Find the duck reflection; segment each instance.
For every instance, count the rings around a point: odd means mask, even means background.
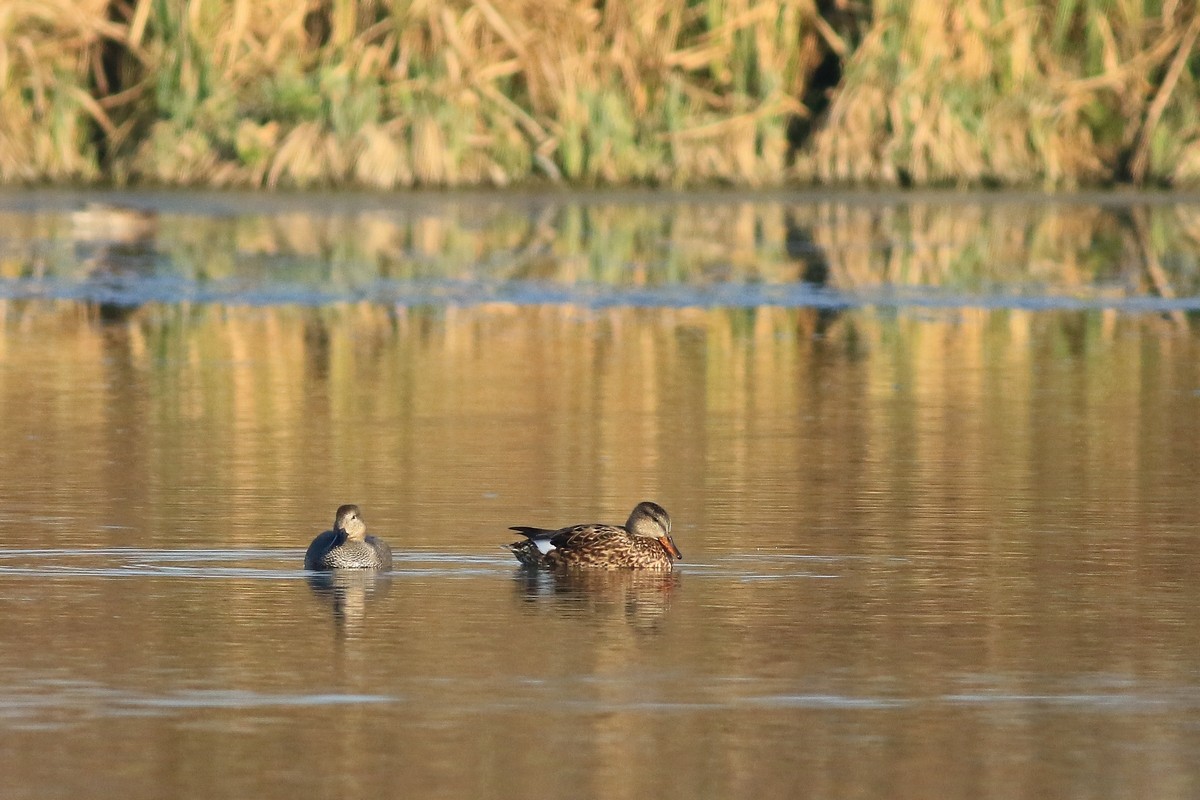
[[[72,233],[76,258],[87,267],[88,294],[93,297],[89,304],[103,322],[116,322],[127,319],[143,302],[136,298],[136,284],[154,275],[158,256],[156,245],[158,230],[158,215],[153,211],[105,203],[90,203],[84,208],[71,214]]]
[[[518,592],[526,602],[557,613],[622,621],[643,632],[654,631],[669,610],[673,594],[679,585],[679,573],[648,572],[636,570],[590,570],[548,571],[522,566],[515,572],[514,581]]]
[[[366,626],[368,602],[385,596],[390,586],[390,580],[373,570],[335,570],[327,572],[313,573],[306,578],[315,596],[329,606],[338,633],[344,638],[355,638]]]

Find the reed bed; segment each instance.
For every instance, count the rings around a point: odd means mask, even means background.
[[[1036,185],[1054,188],[1118,181],[1180,185],[1200,183],[1200,13],[1186,0],[955,0],[816,3],[812,0],[653,0],[602,4],[574,0],[0,0],[0,180],[268,187],[359,186],[386,189],[415,186],[507,185],[535,180],[576,184],[755,185],[808,182],[896,185]]]
[[[1200,183],[1200,51],[1196,47],[1200,21],[1195,4],[1178,0],[1064,0],[1053,2],[973,0],[927,3],[877,0],[870,29],[847,63],[844,80],[832,103],[828,122],[815,136],[803,169],[818,181],[916,185],[1037,185],[1056,188],[1120,181],[1182,185]]]

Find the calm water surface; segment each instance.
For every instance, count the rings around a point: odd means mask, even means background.
[[[318,797],[1193,797],[1200,793],[1200,492],[1200,343],[1194,311],[1200,291],[1200,205],[1157,197],[1129,207],[1105,197],[1059,203],[1019,199],[603,196],[361,197],[25,193],[0,199],[0,773],[7,798]],[[685,560],[674,575],[527,575],[502,548],[510,526],[620,520],[643,498],[668,507]],[[301,570],[303,547],[350,501],[399,555],[393,574],[318,576]]]

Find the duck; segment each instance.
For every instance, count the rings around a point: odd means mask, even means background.
[[[389,545],[377,537],[368,535],[365,521],[358,506],[349,503],[337,509],[333,528],[316,536],[306,551],[304,564],[306,569],[313,570],[348,569],[364,569],[387,570],[392,567],[392,553]]]
[[[666,510],[657,503],[646,501],[636,505],[623,527],[600,523],[580,524],[554,530],[516,525],[508,529],[521,533],[526,539],[506,546],[523,566],[556,569],[584,568],[613,570],[626,569],[668,572],[674,568],[674,561],[683,558],[671,535],[671,520]]]

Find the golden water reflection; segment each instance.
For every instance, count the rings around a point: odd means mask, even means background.
[[[770,537],[785,544],[811,540],[813,533],[853,521],[890,547],[895,510],[876,501],[909,493],[924,500],[901,509],[923,525],[956,525],[966,516],[1012,519],[1046,496],[1106,521],[1171,508],[1150,501],[1173,489],[1177,464],[1195,451],[1196,338],[1162,317],[1111,312],[1037,313],[1024,311],[852,312],[827,319],[820,337],[811,333],[820,312],[809,309],[602,309],[492,305],[430,309],[386,308],[364,303],[309,309],[291,307],[151,306],[120,323],[102,323],[76,305],[0,302],[0,409],[11,445],[4,456],[14,502],[38,502],[46,493],[104,503],[114,524],[136,526],[148,507],[165,514],[184,492],[198,523],[221,520],[225,535],[242,545],[292,543],[294,534],[260,523],[281,518],[318,526],[348,493],[367,510],[387,506],[399,518],[368,511],[368,519],[415,531],[421,545],[452,538],[468,549],[495,540],[495,531],[453,522],[479,502],[505,524],[551,524],[585,512],[620,518],[640,499],[704,498],[698,532],[786,508],[796,523]],[[193,543],[197,529],[144,531],[158,545]],[[414,508],[438,511],[430,520],[411,518]]]
[[[1195,335],[1169,318],[1113,312],[633,308],[483,304],[466,307],[151,305],[107,321],[80,304],[0,302],[0,422],[5,549],[146,548],[149,553],[260,547],[280,579],[139,573],[138,555],[125,576],[18,576],[0,564],[0,768],[17,797],[45,795],[47,786],[120,797],[363,794],[621,797],[861,796],[874,797],[1188,796],[1200,775],[1193,718],[1200,694],[1195,474],[1200,474],[1200,362]],[[674,576],[531,577],[506,560],[507,525],[621,520],[643,498],[668,507],[686,560]],[[398,551],[396,576],[313,589],[298,573],[303,548],[341,502],[359,502],[372,529]],[[116,779],[99,768],[114,761],[128,766]]]

